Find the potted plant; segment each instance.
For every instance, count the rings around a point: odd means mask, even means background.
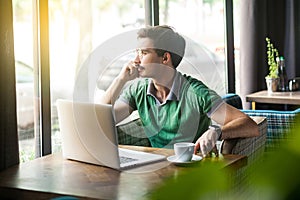
[[[269,74],[265,77],[268,91],[269,92],[271,93],[277,91],[279,81],[278,70],[278,66],[276,60],[279,56],[278,50],[277,50],[271,42],[271,40],[267,37],[266,36],[267,48],[267,54],[269,70]]]

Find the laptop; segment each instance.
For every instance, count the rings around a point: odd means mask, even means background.
[[[166,159],[165,156],[152,153],[141,152],[118,147],[117,134],[112,106],[108,104],[100,104],[77,102],[59,99],[57,102],[58,116],[61,134],[62,134],[62,153],[65,158],[79,161],[108,167],[119,170],[127,169],[138,166],[155,162],[161,161]]]

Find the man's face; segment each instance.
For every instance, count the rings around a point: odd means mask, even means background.
[[[141,77],[145,77],[154,78],[158,75],[161,75],[161,73],[165,73],[166,68],[170,68],[163,64],[163,56],[159,56],[156,52],[154,48],[153,42],[151,39],[147,38],[140,38],[138,42],[137,54],[134,61],[136,65],[140,65],[139,70],[139,74]]]

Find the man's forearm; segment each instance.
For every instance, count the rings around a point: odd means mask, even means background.
[[[127,81],[133,80],[139,76],[139,74],[138,70],[136,66],[133,62],[130,62],[123,67],[119,75],[114,79],[112,83],[106,91],[102,99],[101,100],[102,103],[112,104],[113,105],[118,98],[120,94],[120,93]]]
[[[113,80],[112,84],[109,87],[104,94],[104,95],[101,100],[102,103],[112,104],[113,105],[118,98],[122,89],[126,82],[127,81],[125,81],[118,77],[117,77]]]
[[[244,113],[237,109],[225,103],[224,103],[213,113],[212,118],[214,121],[222,126],[222,134],[221,139],[241,138],[242,137],[251,137],[259,135],[258,126],[255,121],[254,121],[248,116]]]
[[[258,136],[259,134],[258,127],[256,123],[250,118],[246,117],[240,117],[242,118],[238,118],[228,123],[222,127],[222,135],[221,139],[241,138],[242,137],[251,137]]]

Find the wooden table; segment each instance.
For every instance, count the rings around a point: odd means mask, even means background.
[[[280,104],[285,104],[296,105],[300,105],[300,91],[288,92],[278,92],[268,93],[267,89],[262,91],[257,92],[247,95],[246,97],[246,101],[248,102],[252,102],[252,108],[254,111],[256,106],[255,103],[261,103]]]
[[[36,159],[10,168],[4,171],[0,172],[0,197],[14,199],[47,199],[64,196],[71,196],[83,199],[97,198],[104,199],[138,199],[145,198],[151,191],[154,187],[163,182],[164,178],[177,176],[180,171],[192,169],[187,167],[179,167],[172,164],[167,161],[151,164],[122,172],[105,167],[79,162],[65,159],[59,154],[54,154]],[[228,167],[239,168],[247,164],[247,157],[239,155],[221,155],[220,157],[206,158],[200,164],[207,162],[222,162],[224,167]],[[168,156],[173,155],[173,150],[143,147],[129,146],[122,146],[126,148],[148,152],[153,152]]]

